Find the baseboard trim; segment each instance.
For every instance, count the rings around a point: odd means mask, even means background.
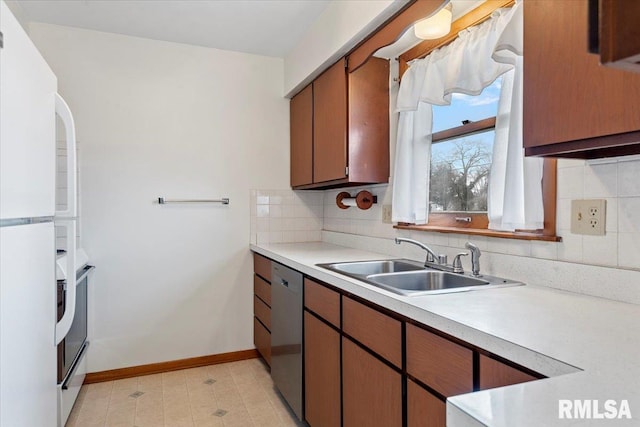
[[[259,352],[255,349],[232,352],[191,358],[136,366],[97,372],[86,374],[84,384],[89,384],[154,374],[204,366],[243,360],[255,358],[259,358]]]

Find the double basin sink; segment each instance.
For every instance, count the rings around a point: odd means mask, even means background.
[[[322,264],[317,266],[357,279],[386,290],[405,296],[414,296],[443,293],[460,292],[472,290],[489,289],[501,287],[524,285],[522,283],[491,276],[482,276],[476,277],[468,275],[442,271],[425,267],[413,261],[400,259],[396,260],[365,261]]]

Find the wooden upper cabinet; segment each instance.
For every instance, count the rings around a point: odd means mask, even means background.
[[[291,121],[291,187],[299,189],[315,189],[388,182],[389,170],[389,61],[378,58],[371,58],[351,74],[347,72],[346,61],[342,59],[329,68],[301,92],[292,99],[290,107]]]
[[[599,33],[599,49],[601,62],[606,65],[636,72],[640,72],[640,2],[633,0],[624,1],[614,0],[603,0],[599,2],[599,25],[596,29]]]
[[[291,99],[290,106],[290,149],[291,165],[290,174],[291,186],[294,187],[313,183],[313,87],[311,84]]]
[[[348,147],[349,159],[349,178],[350,182],[373,183],[388,183],[389,171],[389,61],[379,58],[370,58],[367,62],[355,71],[349,74],[349,109]]]
[[[314,121],[313,132],[313,178],[316,183],[340,179],[346,177],[347,157],[347,75],[344,61],[340,60],[317,78],[313,83],[313,117]]]
[[[640,73],[619,70],[599,65],[599,55],[588,53],[588,1],[524,0],[524,118],[523,125],[525,153],[531,155],[584,158],[595,158],[640,153]]]

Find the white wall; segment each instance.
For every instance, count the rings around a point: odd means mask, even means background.
[[[89,371],[96,371],[252,348],[252,262],[249,250],[250,188],[288,188],[288,101],[282,98],[283,60],[51,25],[32,23],[30,34],[58,77],[59,90],[75,113],[78,139],[83,142],[80,167],[83,222],[82,243],[97,267],[91,289],[91,341]],[[154,205],[153,200],[159,196],[170,198],[231,198],[231,205]]]
[[[290,96],[294,95],[330,65],[334,63],[387,19],[404,6],[409,0],[333,0],[296,46],[285,58],[285,64],[284,93]]]
[[[23,28],[28,35],[29,33],[29,21],[26,14],[23,9],[18,0],[3,0],[11,11],[16,19],[20,24]]]

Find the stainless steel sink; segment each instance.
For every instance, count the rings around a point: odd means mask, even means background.
[[[486,275],[477,277],[467,274],[452,273],[423,267],[419,263],[409,260],[398,259],[394,260],[364,261],[338,263],[318,264],[319,266],[350,277],[361,280],[374,286],[405,296],[415,296],[433,294],[459,292],[475,290],[524,285],[523,283]]]
[[[425,270],[423,266],[412,263],[402,260],[381,260],[379,261],[369,261],[357,262],[337,263],[331,264],[327,268],[340,272],[349,274],[366,276],[387,273],[388,273]]]
[[[405,295],[410,295],[417,292],[423,293],[427,291],[446,290],[459,288],[489,285],[489,281],[453,273],[429,270],[417,271],[394,274],[377,274],[366,276],[368,280],[380,286],[395,292]]]

